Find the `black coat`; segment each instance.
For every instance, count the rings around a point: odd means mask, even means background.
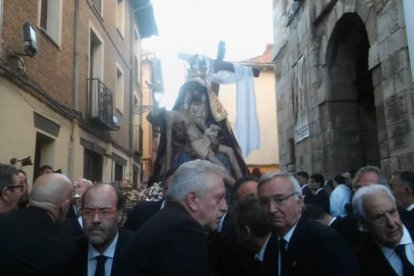
[[[78,253],[76,269],[76,273],[73,275],[80,276],[86,276],[88,269],[88,241],[85,236],[77,239]],[[115,275],[115,272],[118,268],[121,256],[127,242],[132,236],[133,232],[124,229],[120,229],[119,232],[117,243],[115,247],[114,258],[112,264],[111,276]]]
[[[129,214],[127,219],[123,227],[128,230],[135,232],[136,231],[144,224],[156,213],[160,210],[163,201],[144,201],[136,204]]]
[[[72,268],[73,270],[76,254],[76,246],[74,242],[63,235],[59,225],[55,224],[51,217],[45,210],[33,207],[30,207],[11,213],[0,215],[0,243],[1,247],[0,254],[0,275],[48,275],[52,276],[61,275],[73,275]]]
[[[360,246],[357,251],[357,256],[360,266],[361,272],[361,276],[368,276],[372,275],[379,276],[396,276],[397,274],[387,260],[378,245],[370,235]],[[408,230],[412,239],[414,239],[414,225],[412,221],[404,224]]]
[[[170,276],[204,276],[209,275],[207,240],[204,230],[198,222],[194,220],[180,204],[173,202],[168,202],[165,208],[160,211],[155,215],[143,226],[137,231],[129,241],[124,251],[117,275],[124,276],[136,275],[145,276],[155,275]]]
[[[358,275],[357,260],[349,247],[341,237],[332,229],[317,222],[309,220],[302,216],[299,220],[289,242],[286,254],[286,262],[285,271],[287,276],[296,275],[322,276],[333,275],[338,276],[342,275],[345,276]],[[264,275],[277,275],[278,267],[278,243],[277,234],[273,233],[267,245],[263,263]]]

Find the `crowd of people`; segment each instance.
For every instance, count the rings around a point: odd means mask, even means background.
[[[175,171],[167,172],[162,186],[164,198],[159,201],[141,201],[125,213],[125,190],[130,190],[130,183],[95,183],[83,178],[77,179],[76,185],[64,174],[54,172],[52,168],[38,176],[29,192],[25,172],[10,165],[0,164],[0,275],[172,275],[176,276],[269,275],[414,275],[414,171],[400,171],[387,178],[376,166],[368,166],[339,174],[326,181],[323,175],[298,172],[294,175],[283,173],[266,173],[258,179],[253,176],[240,177],[230,188],[228,172],[224,167],[206,160],[195,160],[184,163]]]

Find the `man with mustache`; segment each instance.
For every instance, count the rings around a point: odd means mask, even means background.
[[[263,262],[264,275],[341,275],[347,276],[354,275],[358,275],[357,262],[350,249],[342,238],[333,229],[314,221],[308,219],[302,215],[303,201],[303,197],[300,186],[296,178],[290,175],[281,173],[268,173],[261,177],[258,184],[258,196],[260,204],[274,228],[265,250]]]
[[[373,184],[359,189],[354,196],[352,202],[353,209],[355,214],[365,231],[369,232],[370,236],[366,241],[362,243],[357,252],[358,259],[361,269],[361,275],[399,275],[403,276],[414,275],[414,243],[413,245],[414,232],[411,224],[402,223],[397,208],[395,199],[389,188],[383,185]]]
[[[98,276],[113,275],[117,265],[124,246],[129,238],[132,236],[132,232],[119,229],[119,224],[122,218],[122,213],[125,201],[121,194],[112,186],[108,184],[95,184],[86,190],[83,196],[81,206],[81,214],[84,232],[87,239],[81,239],[78,241],[79,251],[79,257],[76,275]]]

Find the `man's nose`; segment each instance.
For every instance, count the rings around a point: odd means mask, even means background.
[[[277,206],[278,207],[276,203],[272,200],[271,200],[269,204],[269,211],[272,213],[276,212],[278,210]]]
[[[227,212],[228,208],[228,206],[226,200],[223,199],[220,206],[220,210],[224,212]]]
[[[386,213],[385,216],[385,221],[387,222],[385,222],[388,227],[392,228],[398,223],[396,222],[397,218],[396,217],[391,215],[392,214]]]
[[[100,223],[101,221],[100,215],[99,212],[95,212],[93,216],[93,220],[92,218],[93,223]]]

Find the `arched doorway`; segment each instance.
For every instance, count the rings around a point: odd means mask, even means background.
[[[326,101],[321,104],[321,120],[324,143],[324,157],[326,172],[331,174],[353,168],[358,168],[367,164],[379,165],[379,153],[377,123],[374,93],[371,73],[368,69],[368,51],[370,46],[365,26],[360,17],[355,13],[349,13],[342,16],[336,24],[328,43],[327,54],[327,60],[329,83],[329,94]]]

